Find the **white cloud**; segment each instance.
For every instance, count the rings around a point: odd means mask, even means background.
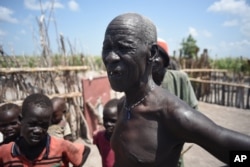
[[[235,17],[234,21],[230,22],[231,21],[227,21],[222,24],[225,26],[236,26],[236,24],[240,27],[240,31],[245,35],[249,37],[250,37],[250,7],[246,0],[219,0],[211,5],[208,9],[208,11],[213,12],[220,12],[224,13],[229,14]],[[236,18],[238,19],[240,20],[236,20]]]
[[[217,12],[222,12],[234,14],[239,15],[245,16],[248,15],[249,17],[250,9],[249,5],[246,2],[245,0],[220,0],[211,5],[208,9],[208,11]]]
[[[73,11],[78,11],[79,10],[79,6],[77,2],[74,0],[70,0],[68,3],[69,9]]]
[[[0,36],[5,36],[6,34],[6,32],[0,29]]]
[[[197,37],[198,35],[198,33],[196,29],[192,27],[189,27],[188,34],[192,35],[193,37]]]
[[[225,21],[223,24],[223,26],[227,27],[231,27],[239,25],[238,20],[234,19],[233,20]]]
[[[204,37],[208,38],[212,37],[212,33],[207,30],[203,29],[205,30],[197,30],[197,29],[193,27],[189,27],[188,32],[188,34],[192,35],[195,39],[196,38],[199,36],[200,37]]]
[[[11,10],[5,7],[1,6],[0,7],[0,14],[1,12],[0,17],[0,21],[3,21],[11,23],[18,23],[18,20],[12,16],[14,12]]]
[[[43,11],[44,10],[48,9],[52,9],[51,8],[53,4],[53,8],[64,8],[63,4],[62,4],[58,1],[57,0],[53,1],[42,1],[41,5],[40,6],[40,2],[37,0],[24,0],[24,4],[27,9],[34,10],[41,10],[41,6],[42,6]]]

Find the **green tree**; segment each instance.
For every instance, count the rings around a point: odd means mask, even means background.
[[[197,55],[199,50],[199,48],[196,44],[196,40],[193,38],[191,34],[190,34],[186,40],[184,38],[181,44],[182,46],[182,48],[181,48],[184,58],[193,59],[193,58],[197,59]]]

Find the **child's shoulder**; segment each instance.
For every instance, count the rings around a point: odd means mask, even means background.
[[[58,125],[62,127],[65,127],[67,123],[65,120],[61,120]]]
[[[93,135],[94,138],[98,138],[104,136],[105,132],[105,128],[104,130],[99,130],[94,132]]]
[[[10,143],[0,145],[0,157],[8,155],[11,153],[13,145],[14,145],[14,142],[10,142]]]

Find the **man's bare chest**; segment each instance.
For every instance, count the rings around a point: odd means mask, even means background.
[[[143,163],[153,163],[163,155],[161,154],[168,155],[177,143],[175,139],[169,135],[162,122],[155,119],[145,118],[132,118],[134,119],[120,121],[117,123],[115,131],[112,138],[112,146],[115,152],[121,156],[128,158],[128,160],[135,161]]]

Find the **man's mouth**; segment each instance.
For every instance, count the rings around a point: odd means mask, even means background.
[[[108,72],[108,76],[111,78],[116,78],[121,77],[123,73],[119,70],[109,70]]]

